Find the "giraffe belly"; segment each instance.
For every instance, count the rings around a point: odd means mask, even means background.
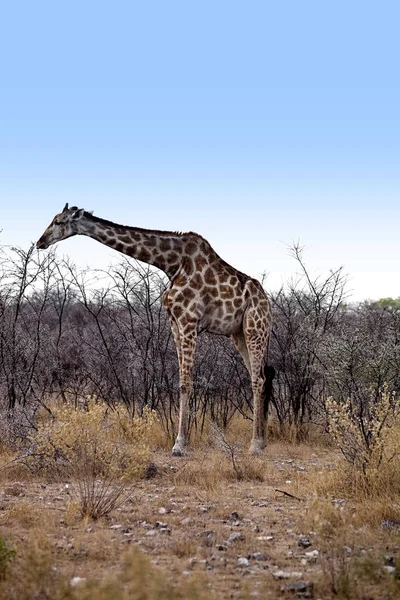
[[[206,316],[202,318],[199,324],[199,331],[206,331],[211,333],[229,336],[240,331],[242,324],[243,316],[240,311],[232,315],[222,315],[221,317],[213,315]]]

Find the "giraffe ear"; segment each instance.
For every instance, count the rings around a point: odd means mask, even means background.
[[[66,203],[62,212],[66,212],[68,209],[68,203]]]
[[[72,219],[77,220],[82,218],[84,214],[85,210],[83,209],[77,209],[72,215]]]

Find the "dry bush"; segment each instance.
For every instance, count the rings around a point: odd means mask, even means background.
[[[68,581],[55,566],[51,545],[46,535],[34,529],[29,536],[21,545],[16,547],[16,555],[13,563],[8,570],[5,580],[0,583],[0,597],[5,600],[30,600],[34,598],[50,598],[54,600],[73,600],[75,597]]]
[[[394,393],[390,393],[386,383],[375,398],[372,394],[368,406],[355,407],[350,398],[345,402],[339,402],[330,397],[326,401],[326,407],[329,429],[347,461],[361,470],[367,478],[369,470],[379,468],[383,460],[388,458],[385,452],[385,444],[388,433],[400,416],[400,405]]]
[[[210,596],[201,584],[191,578],[179,586],[173,586],[162,571],[152,566],[149,558],[145,556],[137,548],[129,549],[122,558],[122,566],[119,572],[99,581],[88,577],[75,586],[71,586],[72,572],[68,576],[55,563],[53,548],[47,537],[34,531],[21,546],[17,548],[15,559],[8,567],[5,580],[0,582],[0,597],[4,600],[30,600],[37,598],[56,600],[120,600],[183,600],[189,598],[195,600],[209,600]]]
[[[392,503],[392,499],[400,495],[400,429],[399,425],[400,411],[398,399],[384,386],[377,398],[372,398],[368,410],[361,415],[351,406],[351,402],[339,403],[330,398],[326,403],[329,429],[344,457],[346,462],[339,463],[336,472],[331,474],[322,486],[328,493],[329,489],[334,493],[347,496],[359,500],[374,499],[386,503]]]
[[[307,518],[302,520],[302,527],[309,527],[316,537],[314,544],[319,550],[319,560],[322,572],[322,576],[316,587],[321,597],[336,597],[341,599],[360,600],[367,598],[383,598],[394,599],[399,597],[400,589],[400,583],[397,570],[393,575],[384,571],[386,553],[390,553],[390,548],[396,549],[398,545],[390,543],[395,541],[390,532],[380,529],[380,531],[367,526],[359,518],[354,507],[347,507],[342,503],[334,503],[323,501],[317,501],[310,507]]]
[[[143,417],[130,418],[125,408],[110,411],[104,403],[97,402],[95,398],[88,397],[85,403],[75,409],[69,405],[63,405],[53,409],[53,418],[40,423],[37,429],[31,436],[32,451],[29,457],[29,468],[39,470],[51,476],[71,477],[71,491],[79,496],[82,514],[96,519],[107,514],[125,501],[133,481],[143,475],[148,464],[152,445],[152,434],[155,418],[151,411],[144,412]]]

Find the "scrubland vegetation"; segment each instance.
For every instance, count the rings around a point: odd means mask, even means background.
[[[363,599],[398,598],[400,594],[400,428],[399,409],[400,375],[400,301],[391,299],[353,304],[346,302],[346,282],[341,269],[313,279],[304,264],[300,247],[292,248],[300,276],[271,296],[274,309],[274,329],[269,362],[276,370],[268,427],[269,446],[264,454],[255,458],[247,454],[251,432],[251,399],[248,375],[229,339],[201,335],[195,365],[191,425],[192,450],[182,459],[169,456],[177,422],[178,365],[168,323],[159,301],[165,282],[157,272],[126,260],[106,273],[82,272],[55,255],[2,248],[0,259],[0,442],[0,599],[130,599],[289,598],[298,597]]]

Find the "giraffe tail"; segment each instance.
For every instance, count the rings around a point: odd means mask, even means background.
[[[265,365],[264,370],[265,381],[264,386],[264,418],[267,419],[270,400],[271,400],[273,392],[273,380],[275,376],[276,372],[273,366]]]

